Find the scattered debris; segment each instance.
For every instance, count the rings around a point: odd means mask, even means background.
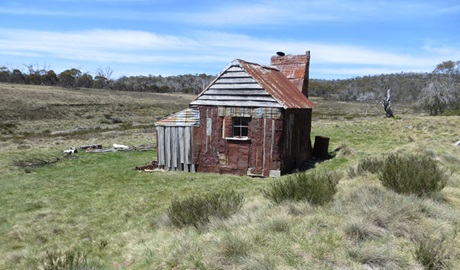
[[[96,144],[92,145],[84,145],[80,147],[80,148],[84,150],[91,149],[100,149],[104,148],[102,146],[102,144]]]
[[[36,157],[29,157],[31,158],[26,158],[14,160],[13,163],[16,167],[23,168],[38,167],[42,167],[48,165],[53,164],[61,160],[57,157],[50,158],[42,157],[44,158]]]
[[[156,171],[154,170],[158,169],[158,165],[157,161],[152,161],[152,163],[142,166],[137,166],[136,165],[135,170],[148,172],[152,171]]]
[[[131,149],[132,147],[124,145],[118,144],[113,144],[113,149],[119,150],[122,151],[126,151]]]
[[[95,148],[91,147],[87,147],[85,151],[89,153],[104,153],[108,152],[127,151],[150,151],[156,149],[155,145],[150,145],[142,144],[138,146],[130,146],[118,144],[113,144],[113,147],[104,149],[105,148],[99,147]]]
[[[68,149],[63,151],[64,154],[67,155],[71,155],[79,152],[78,151],[75,147],[71,147]]]
[[[112,152],[116,152],[117,150],[113,148],[105,149],[95,149],[89,148],[84,152],[91,153],[101,153]]]
[[[58,157],[40,156],[19,158],[13,161],[13,165],[19,168],[24,169],[27,173],[31,173],[32,169],[46,166],[51,165],[64,160],[78,158],[77,156],[71,155],[67,155],[63,157],[64,158]]]

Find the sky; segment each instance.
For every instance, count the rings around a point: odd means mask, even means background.
[[[121,76],[202,74],[217,75],[235,58],[266,65],[270,65],[270,57],[280,51],[289,54],[303,54],[307,51],[311,51],[310,78],[321,79],[341,79],[361,76],[408,72],[430,72],[441,62],[451,60],[460,61],[460,2],[456,0],[383,0],[282,0],[234,0],[230,1],[208,0],[41,0],[0,0],[0,65],[12,69],[16,68],[26,72],[29,65],[58,72],[75,67],[94,76],[99,68],[113,70],[112,80]]]

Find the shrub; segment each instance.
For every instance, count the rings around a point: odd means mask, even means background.
[[[348,170],[348,176],[352,178],[357,176],[362,175],[367,172],[374,174],[377,173],[382,169],[383,165],[383,160],[380,158],[373,157],[369,157],[364,159],[359,160],[358,164],[355,169],[353,167]]]
[[[168,208],[167,213],[173,225],[177,227],[182,227],[191,225],[197,228],[209,222],[210,217],[227,218],[237,212],[242,207],[244,200],[244,195],[232,191],[215,193],[200,197],[201,196],[193,196],[181,201],[177,200],[173,200],[170,207]]]
[[[384,160],[382,169],[379,173],[379,179],[384,186],[393,190],[399,193],[410,194],[421,196],[437,192],[443,189],[447,183],[448,177],[446,173],[438,167],[436,160],[426,155],[410,155],[404,156],[396,154],[391,154]]]
[[[40,269],[51,270],[86,269],[97,269],[88,265],[87,255],[81,252],[77,251],[69,251],[65,252],[57,251],[53,252],[47,251],[41,265]]]
[[[281,182],[274,182],[268,190],[264,190],[264,196],[277,203],[288,200],[297,201],[307,201],[315,205],[322,205],[332,200],[334,195],[337,191],[336,187],[338,182],[330,173],[314,174],[310,174],[303,172],[305,173],[298,173],[291,176],[286,180]]]
[[[439,239],[431,238],[426,236],[417,243],[414,254],[416,259],[424,268],[428,270],[445,269],[449,269],[447,262],[448,257],[447,252],[446,246],[444,245],[445,237]]]

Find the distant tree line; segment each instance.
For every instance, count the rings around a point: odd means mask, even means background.
[[[395,101],[406,102],[416,101],[420,92],[433,77],[432,73],[401,73],[397,74],[387,74],[358,77],[349,79],[333,80],[324,80],[310,79],[309,86],[309,93],[313,96],[320,96],[328,99],[344,101],[357,101],[361,102],[378,101],[382,100],[386,98],[387,89],[391,89]]]
[[[110,79],[113,72],[112,68],[98,68],[94,77],[88,72],[83,72],[76,68],[67,69],[58,74],[54,71],[32,65],[25,65],[26,71],[15,68],[11,69],[4,66],[0,66],[0,82],[37,85],[58,86],[69,88],[90,88],[129,91],[152,92],[167,93],[174,92],[178,92],[198,94],[211,82],[214,76],[203,74],[192,75],[190,74],[174,76],[156,76],[152,75],[144,76],[122,76],[117,79]]]
[[[460,112],[460,61],[446,61],[436,66],[432,73],[409,73],[387,74],[358,77],[349,79],[333,80],[310,79],[309,86],[309,95],[330,99],[344,101],[373,102],[380,102],[386,99],[387,90],[391,89],[392,100],[396,102],[412,102],[418,107],[427,111],[432,115],[441,114],[447,110]],[[40,68],[36,65],[25,65],[26,72],[16,69],[11,69],[0,65],[0,82],[23,84],[58,86],[69,88],[91,88],[130,91],[167,93],[178,92],[196,94],[200,92],[213,80],[214,76],[204,74],[168,76],[164,77],[160,75],[136,76],[122,76],[117,79],[110,79],[113,72],[112,68],[97,68],[94,78],[89,72],[83,72],[75,68],[65,70],[58,74],[46,68]]]
[[[455,114],[460,114],[460,61],[446,61],[436,66],[432,73],[408,73],[390,74],[358,77],[350,79],[336,80],[326,80],[310,79],[309,84],[309,94],[312,96],[317,96],[335,100],[346,101],[371,102],[381,102],[386,99],[387,90],[391,88],[391,93],[393,101],[400,102],[411,102],[419,108],[428,111],[431,115],[435,115],[450,111],[455,111]]]

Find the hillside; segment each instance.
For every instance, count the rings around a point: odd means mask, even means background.
[[[394,105],[395,119],[386,119],[381,104],[337,101],[311,98],[316,103],[312,123],[312,142],[317,135],[330,137],[329,150],[334,157],[319,163],[309,173],[330,173],[339,183],[332,202],[317,206],[305,201],[274,203],[262,193],[272,184],[292,177],[270,178],[256,178],[197,173],[193,174],[173,172],[139,173],[133,167],[149,163],[155,156],[155,151],[141,151],[98,153],[81,152],[70,158],[63,158],[62,150],[72,146],[99,143],[109,147],[114,143],[137,145],[154,143],[153,121],[186,106],[194,96],[189,95],[107,91],[95,89],[72,90],[52,87],[9,84],[0,84],[0,269],[47,269],[53,259],[73,258],[87,269],[423,269],[418,251],[426,244],[429,250],[425,256],[437,255],[440,261],[453,269],[460,269],[459,209],[460,205],[460,149],[452,144],[459,140],[460,116],[430,116],[414,113],[409,105],[398,103]],[[449,181],[441,192],[428,196],[402,195],[382,186],[376,173],[357,172],[357,165],[368,157],[380,158],[390,153],[427,155],[436,160],[441,168],[449,173]],[[172,200],[231,190],[244,194],[243,207],[228,219],[213,218],[202,227],[174,227],[167,212]],[[57,157],[59,161],[49,166],[29,168],[14,165],[17,161],[38,158],[50,160]]]
[[[120,143],[128,143],[132,138],[125,142],[124,134],[138,133],[139,135],[146,134],[137,141],[146,140],[147,135],[152,144],[154,122],[169,114],[186,107],[195,96],[185,94],[179,95],[151,93],[112,91],[97,89],[72,89],[44,86],[7,84],[0,84],[0,141],[3,149],[10,147],[26,148],[35,146],[37,140],[53,144],[63,144],[63,147],[72,146],[72,140],[83,139],[94,143],[102,137]],[[98,138],[94,138],[93,134],[97,134]],[[10,145],[19,143],[19,146]]]

